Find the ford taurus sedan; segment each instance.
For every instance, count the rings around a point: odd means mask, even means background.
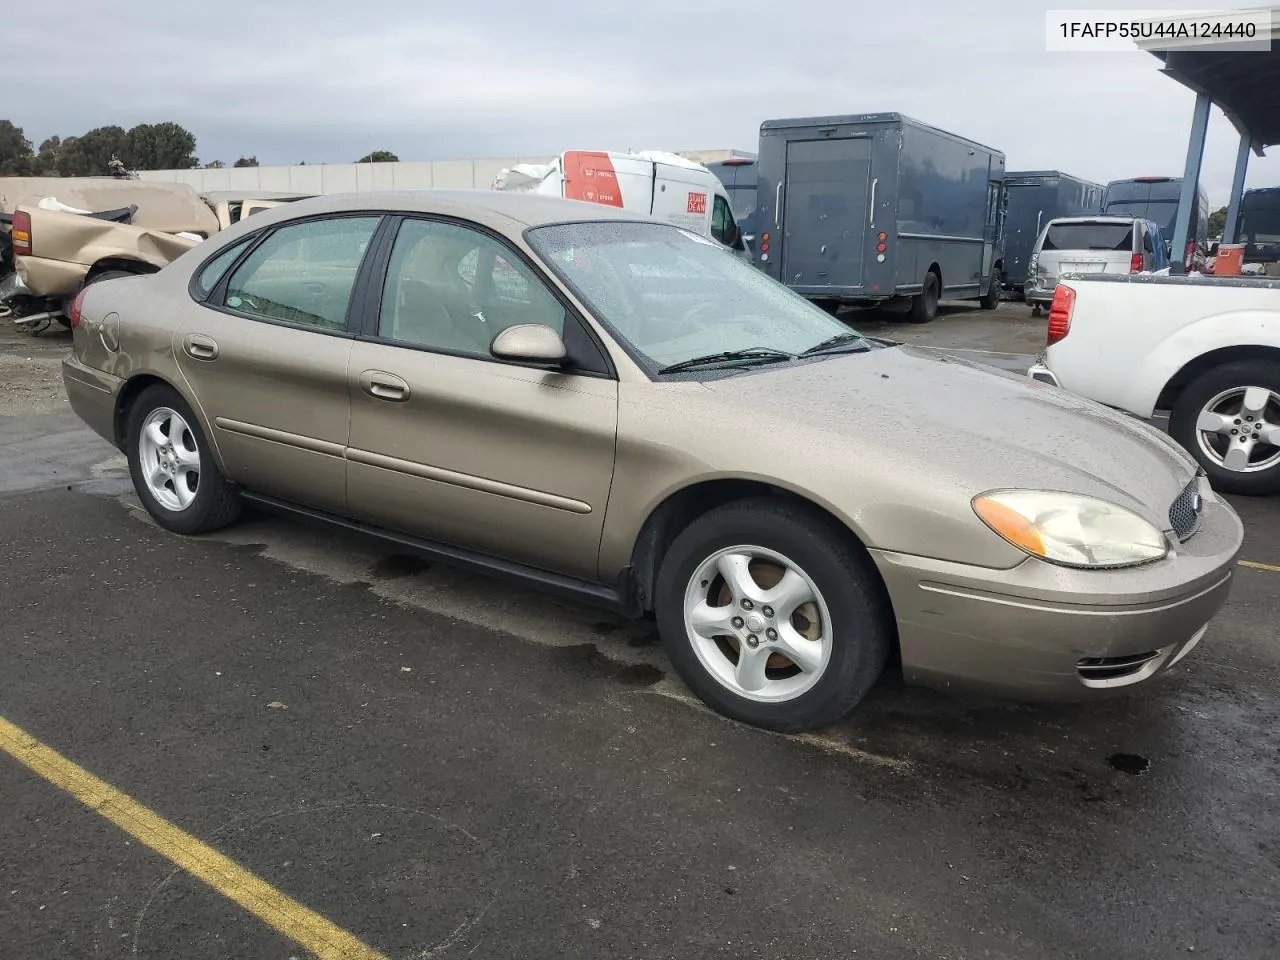
[[[308,199],[253,216],[148,276],[104,281],[84,289],[73,306],[74,354],[64,362],[65,387],[77,415],[127,455],[138,497],[162,528],[192,535],[233,523],[246,501],[354,528],[427,554],[656,621],[674,667],[701,699],[731,718],[791,732],[826,724],[852,709],[891,663],[910,681],[1037,699],[1081,699],[1135,687],[1164,673],[1198,644],[1227,597],[1243,529],[1184,452],[1155,429],[1046,385],[919,349],[868,339],[695,233],[593,204],[481,191],[350,195]]]

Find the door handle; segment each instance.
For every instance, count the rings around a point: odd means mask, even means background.
[[[367,370],[362,372],[359,379],[361,388],[372,397],[383,400],[394,402],[404,402],[410,398],[410,390],[408,384],[402,379],[392,374],[376,370]]]
[[[197,334],[187,335],[183,342],[184,352],[193,359],[204,361],[212,361],[218,356],[218,347],[215,341],[210,338]]]
[[[874,230],[875,224],[875,214],[876,194],[878,183],[878,178],[872,180],[870,194],[869,217],[869,226]]]

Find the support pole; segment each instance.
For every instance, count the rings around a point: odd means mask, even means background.
[[[1240,138],[1226,220],[1221,242],[1225,244],[1237,243],[1240,211],[1252,141],[1250,134],[1242,133]]]
[[[1197,95],[1193,116],[1191,135],[1189,141],[1170,258],[1170,274],[1185,274],[1184,263],[1187,245],[1192,234],[1191,226],[1196,209],[1197,190],[1207,132],[1211,101],[1209,95],[1201,93]]]

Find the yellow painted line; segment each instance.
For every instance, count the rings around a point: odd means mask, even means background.
[[[70,795],[148,847],[237,904],[321,960],[388,960],[383,956],[325,918],[299,904],[209,846],[171,824],[125,794],[89,773],[8,721],[0,717],[0,748],[39,776]]]
[[[1280,565],[1269,564],[1246,560],[1237,561],[1240,566],[1263,571],[1276,573],[1280,573]]]

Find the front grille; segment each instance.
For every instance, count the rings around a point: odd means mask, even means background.
[[[1169,518],[1172,530],[1180,542],[1185,542],[1195,535],[1200,525],[1202,516],[1202,499],[1199,492],[1200,482],[1198,476],[1188,484],[1174,501],[1169,510]]]

